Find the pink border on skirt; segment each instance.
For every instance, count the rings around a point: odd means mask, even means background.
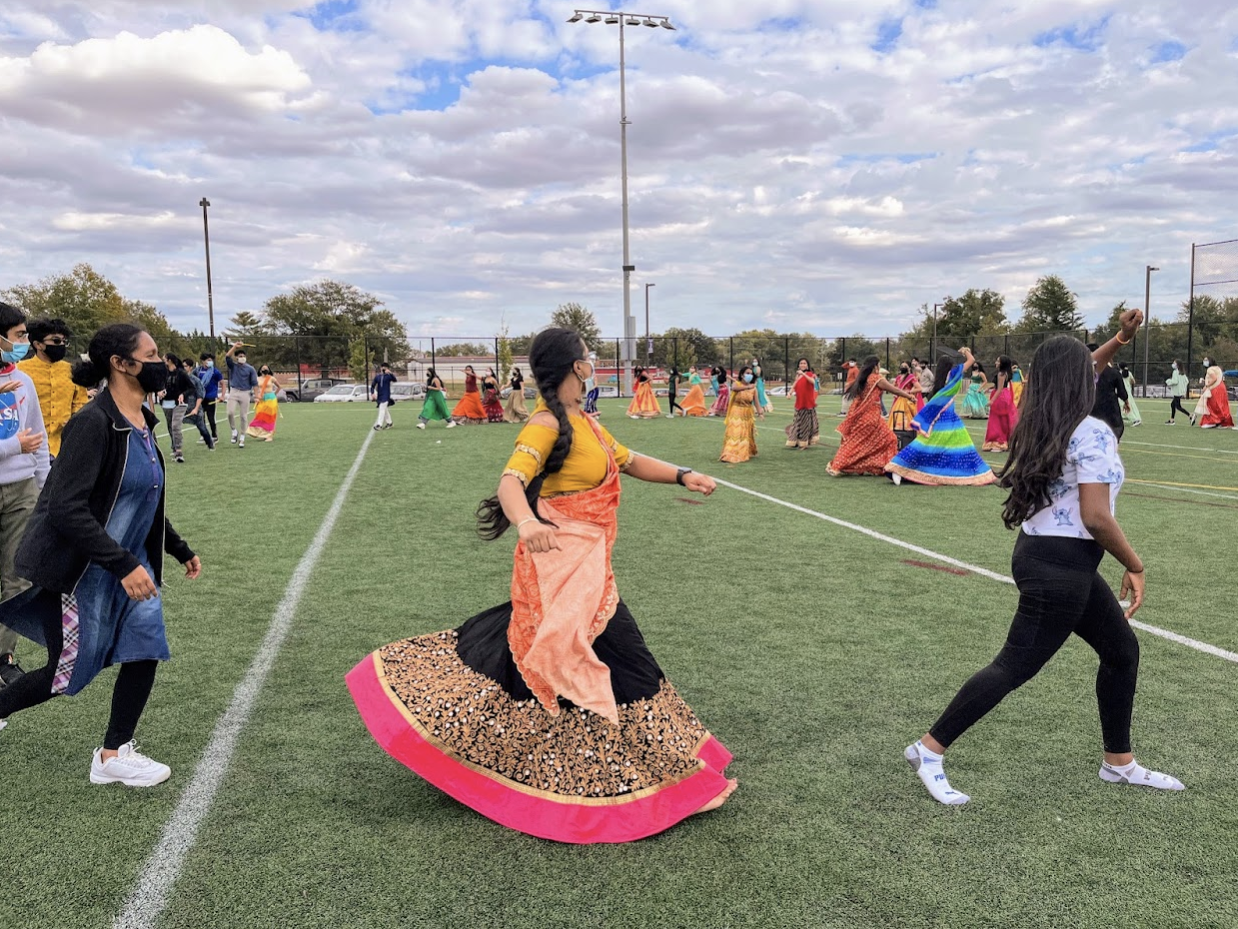
[[[398,698],[377,675],[378,652],[365,657],[346,677],[347,686],[370,733],[388,754],[452,797],[485,816],[509,828],[544,839],[577,844],[629,842],[662,832],[689,816],[727,788],[728,783],[722,772],[733,757],[711,734],[696,756],[707,765],[703,770],[651,794],[607,804],[576,803],[569,799],[553,800],[514,788],[508,781],[476,771],[425,740],[410,723]]]

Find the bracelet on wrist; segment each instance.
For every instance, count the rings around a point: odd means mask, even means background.
[[[1124,340],[1120,331],[1115,337],[1117,342],[1121,345],[1125,345],[1129,344],[1132,340],[1128,338]]]
[[[524,525],[528,523],[535,522],[539,522],[538,517],[532,516],[523,520],[522,520],[516,524],[517,531]]]

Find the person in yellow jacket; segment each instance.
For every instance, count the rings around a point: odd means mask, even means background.
[[[71,376],[71,364],[65,360],[71,332],[67,324],[60,319],[36,319],[28,323],[29,336],[35,353],[19,363],[17,367],[32,379],[43,413],[49,454],[54,458],[59,455],[62,431],[71,416],[87,404],[90,399],[86,389],[73,383]]]

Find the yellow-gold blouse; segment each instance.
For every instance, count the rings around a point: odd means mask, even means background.
[[[606,478],[607,462],[606,452],[598,441],[584,415],[572,416],[573,435],[571,448],[561,470],[546,477],[540,491],[541,497],[591,490],[601,485]],[[542,472],[558,435],[558,428],[530,423],[521,430],[516,442],[515,451],[509,460],[503,473],[517,478],[526,486]],[[629,449],[617,442],[606,429],[599,424],[603,439],[609,446],[620,469],[626,469],[633,456]],[[546,407],[539,401],[534,413],[545,411]]]

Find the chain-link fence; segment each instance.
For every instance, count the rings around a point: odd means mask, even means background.
[[[1031,377],[1031,361],[1037,347],[1056,332],[978,335],[964,340],[850,336],[831,338],[792,336],[655,337],[635,340],[632,365],[648,368],[656,388],[664,389],[673,371],[686,375],[695,367],[707,381],[709,369],[719,367],[734,375],[744,366],[759,360],[768,389],[778,395],[803,357],[833,390],[842,390],[845,362],[876,355],[887,370],[896,371],[900,362],[916,359],[926,363],[965,344],[989,371],[1000,354],[1012,358]],[[400,381],[423,383],[432,367],[454,396],[463,389],[468,367],[481,376],[491,369],[506,383],[513,367],[519,367],[530,387],[532,383],[527,357],[528,337],[425,337],[406,340],[305,336],[245,335],[250,362],[270,364],[291,398],[310,401],[335,386],[369,382],[380,362],[387,361]],[[1209,303],[1205,297],[1196,296],[1197,316],[1193,327],[1183,323],[1146,325],[1116,359],[1132,369],[1143,396],[1163,396],[1173,361],[1178,361],[1196,387],[1204,374],[1203,358],[1228,370],[1238,370],[1238,299]],[[596,378],[604,397],[629,397],[628,363],[623,339],[601,337],[592,346],[597,353]],[[1108,339],[1113,333],[1102,328],[1066,333],[1086,341]],[[1188,366],[1187,359],[1193,346],[1196,359]],[[217,353],[222,368],[222,349]]]

